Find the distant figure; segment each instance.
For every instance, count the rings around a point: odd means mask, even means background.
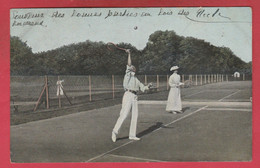
[[[240,78],[240,73],[239,72],[235,72],[234,75],[235,78]]]
[[[137,120],[138,116],[138,110],[137,93],[140,89],[143,93],[145,90],[149,90],[149,88],[153,85],[151,84],[147,85],[149,86],[144,86],[136,77],[135,75],[136,69],[132,64],[131,66],[131,60],[130,49],[126,50],[126,53],[128,53],[128,62],[123,82],[123,86],[125,91],[122,102],[122,108],[120,112],[120,115],[113,129],[112,134],[112,141],[116,143],[116,135],[118,134],[122,124],[127,117],[130,111],[132,111],[131,124],[130,123],[129,139],[132,140],[140,140],[140,138],[136,137]]]
[[[169,80],[170,91],[168,97],[167,105],[166,107],[166,111],[167,111],[174,114],[181,113],[182,113],[182,106],[180,90],[180,86],[184,84],[180,82],[180,75],[177,74],[179,68],[178,66],[174,66],[169,70],[174,72],[173,73],[170,77]]]

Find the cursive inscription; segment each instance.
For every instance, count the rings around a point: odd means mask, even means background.
[[[71,17],[98,17],[102,16],[102,12],[78,12],[77,10],[73,10]]]

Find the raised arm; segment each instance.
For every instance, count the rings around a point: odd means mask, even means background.
[[[128,61],[127,65],[130,66],[132,65],[131,60],[131,58],[130,49],[128,49],[127,48],[126,53],[128,53]]]

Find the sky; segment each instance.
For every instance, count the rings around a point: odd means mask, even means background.
[[[234,53],[237,56],[246,62],[252,61],[252,15],[251,8],[247,7],[243,7],[199,8],[181,8],[176,8],[56,8],[20,9],[12,9],[10,12],[10,29],[11,36],[17,36],[31,47],[34,53],[51,50],[62,46],[85,41],[86,40],[118,43],[122,42],[126,43],[130,43],[138,49],[141,50],[145,47],[151,34],[158,30],[173,30],[178,35],[186,37],[192,37],[205,40],[213,45],[223,47],[229,47]]]

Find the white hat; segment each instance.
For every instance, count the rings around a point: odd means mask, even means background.
[[[176,70],[180,68],[178,66],[174,66],[172,67],[171,67],[170,71]]]

